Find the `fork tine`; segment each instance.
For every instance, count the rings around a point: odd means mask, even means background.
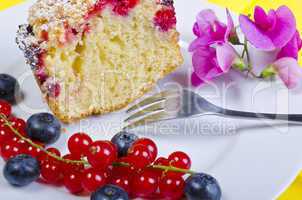
[[[140,126],[149,124],[155,122],[165,119],[167,119],[173,116],[171,116],[163,110],[159,111],[157,111],[145,117],[134,122],[129,124],[123,128],[124,130],[129,129],[131,129]]]
[[[164,110],[164,108],[165,102],[163,101],[159,101],[158,103],[152,104],[148,107],[144,109],[137,112],[130,116],[126,119],[123,121],[126,122],[133,121],[133,120],[144,116],[150,114],[150,113],[159,111]]]
[[[168,97],[174,94],[176,94],[177,91],[175,90],[171,90],[167,91],[164,91],[147,98],[136,104],[129,108],[126,112],[127,113],[129,113],[137,109],[148,105],[151,104],[158,102],[163,101]]]

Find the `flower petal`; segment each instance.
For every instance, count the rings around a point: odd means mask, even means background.
[[[216,50],[210,47],[206,48],[200,48],[193,52],[192,61],[194,71],[196,74],[200,79],[205,81],[210,80],[222,74],[223,72],[219,66],[218,66],[216,58]]]
[[[241,15],[239,19],[241,28],[244,34],[251,43],[257,48],[267,51],[271,51],[276,49],[280,49],[286,45],[292,38],[296,31],[296,22],[295,17],[292,12],[289,8],[285,6],[281,6],[275,11],[271,10],[267,16],[259,7],[255,9],[256,13],[255,14],[255,18],[256,22],[251,21],[248,16]]]
[[[269,28],[271,24],[266,13],[264,9],[259,6],[256,6],[254,12],[254,16],[255,24],[261,28],[265,30],[265,29]]]
[[[192,42],[190,45],[188,50],[190,51],[188,52],[192,52],[197,49],[201,47],[204,47],[211,43],[212,39],[213,38],[208,37],[207,35],[203,35],[203,36],[197,38],[193,41]]]
[[[298,31],[297,31],[293,38],[288,42],[286,46],[282,48],[280,52],[278,54],[277,58],[290,57],[295,58],[297,61],[298,57],[298,53],[300,49],[299,48],[299,44],[300,37]]]
[[[299,35],[297,39],[298,49],[301,50],[302,48],[302,42],[299,32],[298,33]]]
[[[218,22],[218,20],[217,16],[216,16],[214,11],[210,9],[207,9],[203,10],[198,14],[196,19],[198,24],[198,26],[202,27],[210,25],[213,25],[217,20]]]
[[[277,17],[277,20],[274,28],[270,30],[267,34],[270,37],[276,48],[281,48],[285,46],[292,38],[296,32],[296,20],[294,15],[290,9],[286,6],[282,6],[277,9],[276,13]]]
[[[229,40],[229,37],[233,35],[234,34],[236,34],[234,23],[231,15],[228,9],[226,9],[227,17],[227,28],[225,33],[224,40],[225,42]]]
[[[219,42],[224,42],[225,36],[227,29],[226,25],[218,21],[216,22],[215,22],[213,26],[212,26],[210,31],[209,34],[212,38],[212,43]]]
[[[244,15],[240,15],[239,20],[241,29],[247,39],[257,48],[264,50],[271,51],[277,48],[275,47],[274,43],[271,40],[266,34],[265,32],[260,29],[256,26],[253,21],[251,21],[249,17]]]
[[[204,83],[204,81],[198,77],[196,73],[194,71],[191,76],[191,81],[192,85],[196,87]]]
[[[194,35],[196,35],[198,37],[202,36],[201,35],[201,33],[197,22],[195,22],[193,27],[193,31]]]
[[[213,11],[208,9],[209,10],[202,10],[198,15],[196,19],[196,22],[193,27],[193,32],[197,37],[202,38],[198,40],[201,45],[209,45],[214,43],[218,41],[224,41],[225,34],[227,29],[226,25],[218,21],[217,17]],[[191,46],[196,46],[196,44],[195,44]]]
[[[297,61],[293,58],[287,57],[283,58],[282,58],[273,63],[273,67],[277,70],[280,77],[285,84],[289,89],[295,88],[301,80],[302,78],[302,69],[299,65]]]
[[[238,55],[235,50],[230,44],[226,43],[221,43],[223,44],[218,44],[216,49],[217,59],[218,64],[221,69],[224,73],[229,71],[232,66],[234,63],[234,62],[238,57]]]

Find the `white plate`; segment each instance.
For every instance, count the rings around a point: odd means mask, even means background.
[[[186,152],[192,157],[194,170],[212,174],[218,179],[222,187],[224,200],[266,200],[273,199],[291,182],[298,172],[302,164],[301,143],[302,139],[301,128],[297,127],[276,126],[264,121],[225,120],[215,117],[204,117],[198,119],[167,123],[168,128],[162,124],[150,127],[144,131],[140,129],[137,133],[146,134],[157,142],[161,155],[166,156],[174,150],[181,150]],[[199,88],[197,92],[216,104],[235,109],[256,111],[302,113],[301,95],[296,91],[288,92],[286,88],[278,81],[272,83],[249,80],[235,73],[232,73],[217,80],[214,85],[210,85]],[[14,43],[15,32],[18,24],[25,23],[30,2],[0,13],[1,29],[0,33],[1,73],[8,73],[18,77],[25,95],[25,100],[13,109],[18,116],[26,118],[36,112],[47,110],[47,106],[42,100],[38,89],[33,79],[29,67],[24,64],[23,56]],[[92,118],[66,127],[69,134],[64,134],[56,146],[65,152],[67,138],[73,133],[81,130],[91,134],[94,139],[110,139],[119,129],[124,115],[122,111],[108,115]],[[0,178],[0,199],[24,200],[31,199],[47,200],[54,199],[90,199],[86,197],[76,197],[72,196],[62,188],[57,188],[35,183],[25,188],[16,189],[9,186],[1,175]],[[191,30],[197,12],[204,8],[214,8],[218,13],[220,17],[224,17],[224,10],[210,5],[203,1],[192,0],[184,1],[176,1],[179,29],[183,41],[188,42],[192,40],[193,36]],[[182,69],[171,75],[161,82],[159,87],[164,87],[166,83],[172,80],[183,85],[188,85],[188,76],[191,65],[191,57],[184,48],[185,63]],[[4,166],[2,160],[0,165]],[[210,136],[215,134],[220,136]]]

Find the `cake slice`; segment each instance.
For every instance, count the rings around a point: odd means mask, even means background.
[[[31,8],[29,14],[29,24],[21,25],[18,31],[16,40],[27,61],[31,66],[42,92],[48,103],[50,108],[59,119],[67,123],[95,114],[103,114],[123,108],[136,99],[140,97],[154,86],[157,81],[174,70],[182,64],[183,60],[178,43],[179,33],[175,30],[176,22],[175,11],[172,0],[38,0]]]

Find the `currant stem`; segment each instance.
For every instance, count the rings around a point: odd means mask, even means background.
[[[192,175],[196,173],[197,172],[195,172],[191,170],[189,170],[178,168],[171,166],[154,165],[150,165],[149,168],[158,169],[166,171],[170,171],[175,172],[183,173]]]
[[[149,168],[161,170],[166,172],[170,171],[171,172],[175,172],[188,174],[192,175],[197,173],[191,170],[188,170],[184,169],[171,166],[155,165],[150,165],[146,167]],[[129,167],[131,166],[127,163],[121,162],[120,162],[113,163],[113,166],[118,166]]]
[[[0,113],[0,118],[4,121],[4,125],[5,125],[10,128],[12,132],[22,140],[26,142],[32,146],[38,149],[39,149],[45,153],[49,156],[59,161],[64,162],[69,164],[82,165],[90,165],[88,161],[84,160],[75,160],[65,159],[50,152],[49,152],[41,146],[37,144],[36,144],[31,140],[30,139],[25,137],[16,130],[12,125],[4,114]],[[188,174],[195,174],[195,172],[194,171],[178,168],[172,166],[152,165],[151,165],[147,167],[150,168],[155,169],[159,169],[167,172],[168,171],[183,173]],[[119,162],[115,162],[111,165],[116,166],[122,166],[129,167],[131,166],[127,163]]]

